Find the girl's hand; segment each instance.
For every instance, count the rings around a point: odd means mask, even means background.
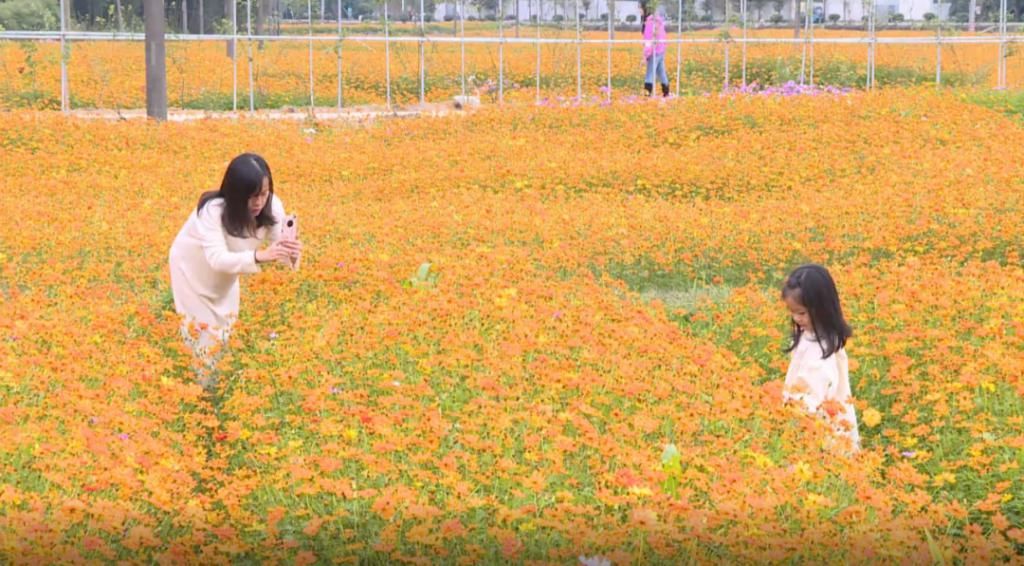
[[[274,261],[286,261],[290,262],[293,258],[297,258],[301,254],[302,246],[301,242],[290,240],[278,240],[265,249],[256,252],[256,258],[258,262],[263,263]]]

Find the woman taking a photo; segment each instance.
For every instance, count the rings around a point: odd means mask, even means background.
[[[240,298],[239,274],[258,273],[261,265],[275,261],[285,263],[296,262],[303,248],[298,240],[282,238],[282,226],[285,216],[283,204],[274,194],[273,180],[269,166],[263,158],[247,152],[233,159],[226,170],[219,190],[204,193],[172,244],[169,255],[171,285],[176,310],[183,318],[182,335],[196,355],[200,385],[209,390],[217,385],[213,373],[221,349],[228,339],[232,324],[238,317]]]

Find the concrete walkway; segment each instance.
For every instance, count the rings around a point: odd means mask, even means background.
[[[168,115],[168,122],[187,122],[211,119],[291,120],[298,121],[305,121],[311,118],[317,121],[340,121],[359,124],[372,122],[378,119],[430,116],[463,115],[474,111],[477,107],[457,108],[454,102],[394,106],[390,109],[382,105],[359,106],[339,109],[335,107],[315,107],[311,115],[309,107],[296,108],[290,107],[280,109],[249,111],[245,110],[233,111],[217,111],[170,109]],[[76,118],[108,120],[146,120],[146,109],[127,109],[121,110],[99,109],[75,109],[68,114]]]

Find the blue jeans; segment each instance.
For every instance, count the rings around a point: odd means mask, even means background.
[[[647,65],[645,79],[645,83],[653,85],[656,74],[660,84],[667,84],[669,83],[665,67],[665,53],[655,53],[646,59]]]

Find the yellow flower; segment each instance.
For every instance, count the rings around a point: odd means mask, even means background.
[[[941,487],[945,485],[952,485],[956,483],[956,476],[949,472],[944,472],[937,475],[933,478],[933,483],[935,487]]]
[[[862,420],[865,425],[869,427],[874,427],[879,425],[881,421],[881,416],[880,412],[873,408],[867,408],[863,413]]]
[[[794,471],[798,478],[799,478],[803,481],[809,481],[813,476],[812,470],[808,464],[802,461],[799,462],[794,465]]]
[[[768,456],[751,450],[747,450],[744,454],[753,460],[753,462],[757,467],[762,469],[766,469],[772,466],[773,464],[772,460]]]
[[[809,510],[814,510],[829,506],[832,502],[829,498],[813,493],[808,493],[804,499],[804,507]]]
[[[646,487],[634,486],[629,489],[629,493],[639,496],[643,497],[647,497],[652,495],[653,493],[651,489]]]

